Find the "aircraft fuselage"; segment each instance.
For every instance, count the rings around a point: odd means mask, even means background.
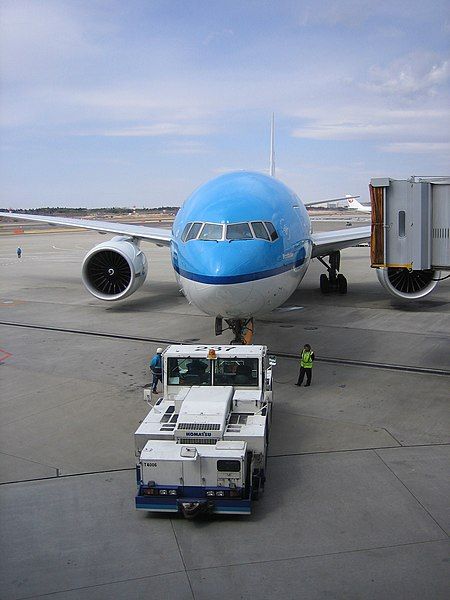
[[[208,315],[229,318],[244,318],[269,312],[284,303],[298,286],[306,271],[310,261],[312,247],[310,218],[303,204],[296,194],[275,178],[252,172],[234,172],[219,177],[198,188],[186,201],[175,219],[171,247],[172,261],[180,286],[189,301]]]

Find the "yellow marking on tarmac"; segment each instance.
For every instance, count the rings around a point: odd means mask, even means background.
[[[15,306],[22,303],[24,303],[27,301],[16,299],[0,299],[0,306],[10,307],[11,306]]]

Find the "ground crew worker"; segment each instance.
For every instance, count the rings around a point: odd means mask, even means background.
[[[311,347],[309,344],[305,344],[300,357],[300,370],[299,374],[298,381],[295,385],[297,386],[301,386],[303,382],[306,373],[307,382],[304,387],[311,386],[312,373],[312,369],[314,358],[314,353],[311,349]]]
[[[22,250],[19,246],[16,251],[18,259],[20,259],[22,255]]]
[[[158,381],[162,381],[162,364],[163,366],[162,359],[162,348],[157,348],[157,353],[152,359],[150,363],[150,368],[152,372],[153,376],[152,385],[152,393],[157,393],[157,389]]]

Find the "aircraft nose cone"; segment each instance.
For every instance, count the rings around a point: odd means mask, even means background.
[[[216,244],[212,242],[202,244],[202,249],[198,248],[195,257],[195,263],[188,269],[180,269],[183,288],[188,299],[202,311],[213,316],[248,316],[252,310],[251,301],[254,284],[253,277],[261,262],[261,250],[257,241],[253,240],[248,242],[223,242]]]

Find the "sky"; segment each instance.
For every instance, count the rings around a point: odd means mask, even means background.
[[[0,0],[0,207],[15,208],[50,206],[179,206],[200,184],[227,171],[242,169],[268,172],[270,115],[275,112],[277,176],[304,200],[316,200],[359,193],[363,202],[368,201],[368,184],[372,177],[406,178],[412,175],[450,175],[450,0],[335,0],[239,0],[127,0]]]

